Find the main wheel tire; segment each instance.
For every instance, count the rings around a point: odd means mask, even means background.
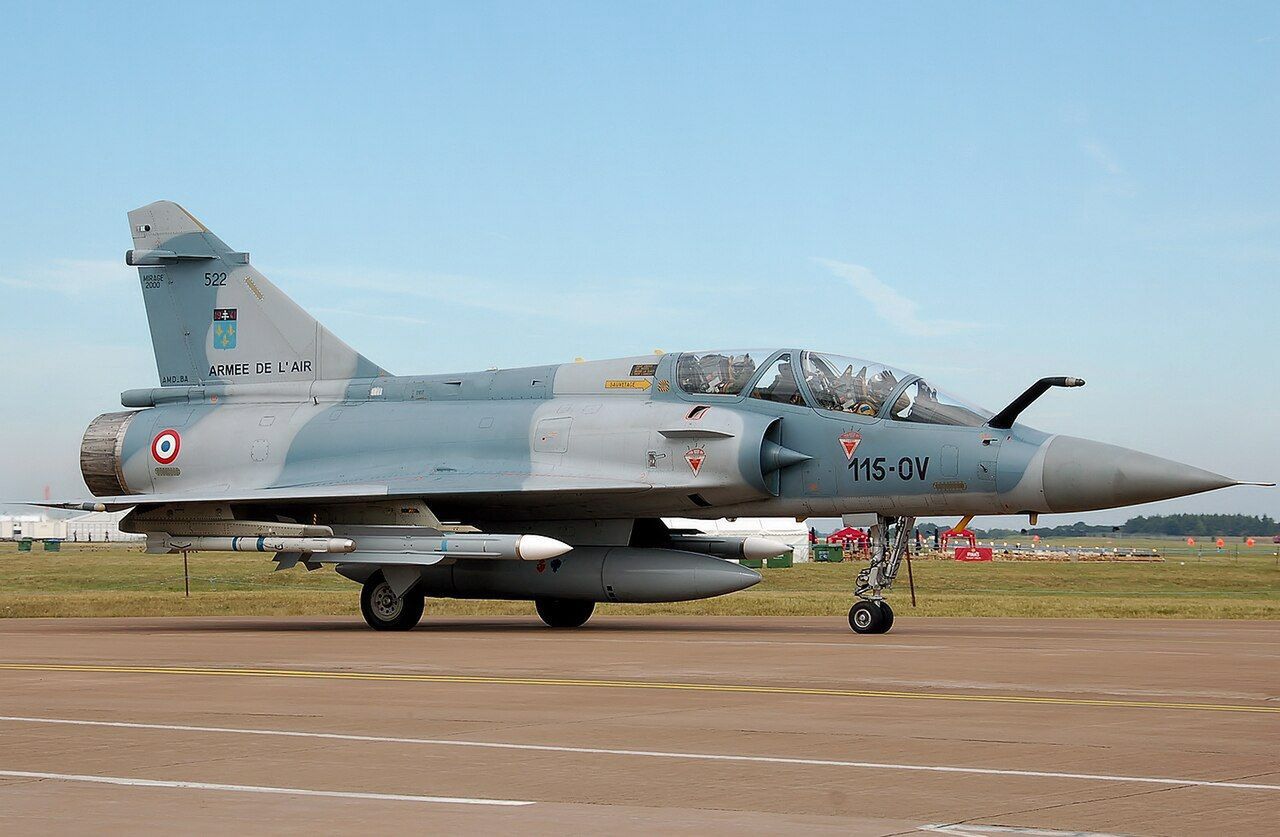
[[[882,634],[889,631],[894,623],[894,611],[886,600],[879,603],[882,619],[881,625],[876,632]]]
[[[595,604],[591,601],[562,599],[536,599],[535,604],[538,615],[547,626],[554,628],[577,628],[586,623],[593,613]]]
[[[855,603],[851,608],[848,615],[849,625],[855,633],[864,634],[882,633],[881,627],[885,620],[885,616],[878,603],[863,600]]]
[[[379,570],[364,583],[361,594],[361,611],[367,623],[376,630],[388,631],[395,630],[402,631],[409,630],[416,626],[420,620],[425,607],[424,594],[411,590],[403,596],[397,597]]]

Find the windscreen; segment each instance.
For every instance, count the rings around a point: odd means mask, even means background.
[[[929,385],[923,378],[910,383],[896,401],[890,416],[896,420],[928,424],[976,427],[983,425],[993,414],[946,394]]]
[[[791,353],[787,352],[779,356],[762,375],[750,394],[750,397],[782,403],[804,406],[805,402],[796,380]]]
[[[819,408],[870,417],[878,415],[884,402],[908,375],[884,365],[869,361],[814,352],[804,352],[802,359],[802,369],[805,380]]]
[[[676,376],[679,387],[686,393],[716,395],[739,395],[754,376],[760,364],[772,354],[772,350],[733,350],[724,351],[689,352],[681,355],[677,363]]]

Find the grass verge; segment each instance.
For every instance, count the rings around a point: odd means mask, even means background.
[[[919,607],[911,608],[905,569],[890,599],[900,615],[961,616],[1280,619],[1280,561],[1267,555],[1171,560],[1162,563],[1006,562],[971,564],[949,561],[915,561],[914,568]],[[184,597],[181,557],[153,556],[119,546],[67,545],[60,553],[19,553],[12,544],[0,547],[0,617],[227,615],[350,615],[358,612],[358,588],[328,568],[309,573],[300,568],[276,573],[264,557],[203,553],[190,556],[191,597]],[[805,564],[764,571],[764,581],[748,591],[708,600],[660,605],[601,605],[599,614],[753,615],[841,615],[847,610],[858,564]],[[428,615],[532,615],[530,603],[432,599],[428,605]]]

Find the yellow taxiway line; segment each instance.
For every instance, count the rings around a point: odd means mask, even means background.
[[[837,698],[864,698],[1045,705],[1257,713],[1280,713],[1280,706],[1255,706],[1247,705],[1053,697],[1000,694],[962,694],[921,691],[892,691],[736,684],[498,676],[394,673],[317,670],[37,663],[0,663],[0,670],[23,671],[145,674],[309,679],[387,682],[444,683],[483,685],[604,688],[809,696]]]

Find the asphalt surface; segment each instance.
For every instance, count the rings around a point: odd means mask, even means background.
[[[357,619],[278,618],[0,620],[0,833],[423,831],[559,833],[776,833],[783,830],[848,834],[955,833],[1265,834],[1280,824],[1280,624],[1256,622],[900,619],[888,636],[855,637],[840,619],[614,617],[562,632],[526,619],[432,619],[408,634],[376,634]]]

